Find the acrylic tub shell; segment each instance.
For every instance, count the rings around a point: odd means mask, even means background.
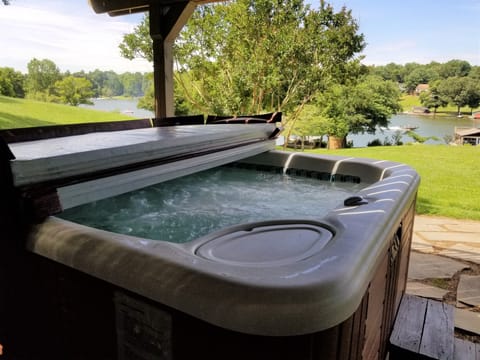
[[[238,225],[218,231],[185,244],[176,244],[139,238],[102,231],[52,217],[34,228],[29,237],[28,248],[33,252],[91,275],[220,327],[248,334],[279,336],[307,334],[329,329],[347,319],[356,311],[379,264],[390,245],[390,241],[407,210],[414,203],[419,181],[417,173],[408,166],[392,162],[274,151],[270,151],[244,160],[249,164],[276,166],[283,168],[328,173],[332,176],[355,175],[370,185],[358,192],[368,203],[357,206],[339,206],[317,221],[288,220]],[[268,249],[280,235],[280,253],[268,253]],[[301,241],[294,241],[297,235]]]

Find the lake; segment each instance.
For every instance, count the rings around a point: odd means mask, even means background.
[[[432,144],[439,143],[445,143],[444,136],[447,135],[454,136],[454,127],[471,127],[478,126],[479,122],[475,125],[473,120],[466,115],[461,118],[453,117],[436,116],[430,115],[397,114],[390,119],[389,130],[380,130],[374,135],[367,134],[349,135],[347,140],[352,140],[355,147],[364,147],[369,142],[377,138],[383,142],[385,138],[391,139],[392,135],[402,127],[418,127],[414,132],[423,137],[435,136],[440,139],[438,141],[430,140],[426,142]],[[402,138],[403,143],[413,142],[413,139],[403,133]]]
[[[93,105],[80,104],[80,107],[91,109],[104,111],[124,113],[132,116],[138,118],[150,118],[154,117],[154,112],[146,110],[137,108],[138,99],[118,99],[100,98],[98,99],[92,99]]]
[[[444,136],[447,135],[453,136],[455,126],[466,127],[472,127],[480,125],[478,121],[475,125],[472,119],[466,115],[461,118],[453,117],[433,117],[433,115],[421,115],[399,114],[392,117],[390,121],[389,129],[379,129],[375,135],[367,134],[349,135],[347,139],[353,141],[354,147],[365,147],[371,141],[378,138],[383,142],[385,138],[391,139],[394,134],[399,128],[407,126],[418,127],[415,131],[418,135],[425,137],[431,136],[435,136],[440,139],[438,141],[430,140],[426,142],[432,144],[438,143],[439,144],[444,143]],[[150,111],[137,108],[138,99],[119,100],[111,99],[95,99],[92,105],[80,105],[82,107],[105,111],[116,111],[122,113],[126,113],[137,118],[149,118],[154,117],[154,113]],[[402,140],[404,143],[413,142],[413,139],[403,133]]]

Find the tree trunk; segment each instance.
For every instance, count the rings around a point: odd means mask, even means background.
[[[329,135],[328,138],[328,146],[327,148],[332,150],[336,149],[340,149],[344,147],[345,139],[345,137],[339,137],[331,135]]]

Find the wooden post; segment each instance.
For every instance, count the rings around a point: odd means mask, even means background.
[[[195,9],[195,4],[191,1],[185,1],[166,5],[156,2],[152,2],[149,9],[150,19],[150,32],[153,42],[153,53],[155,100],[155,114],[156,118],[162,118],[174,116],[174,102],[173,91],[174,87],[173,70],[173,44],[175,39],[182,28]]]

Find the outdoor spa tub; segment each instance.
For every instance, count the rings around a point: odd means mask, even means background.
[[[126,359],[383,359],[396,311],[405,288],[417,190],[419,182],[418,174],[406,165],[385,161],[276,151],[270,135],[276,128],[270,124],[222,124],[163,127],[101,132],[10,143],[12,181],[21,196],[30,227],[25,236],[26,246],[36,266],[36,274],[46,288],[37,305],[53,325],[47,333],[61,343],[63,354]],[[246,206],[260,211],[246,220],[236,216],[237,201],[223,200],[209,208],[219,208],[218,217],[232,209],[228,224],[205,230],[190,238],[162,239],[162,224],[153,239],[133,233],[129,222],[135,223],[133,214],[120,219],[119,231],[91,226],[99,217],[123,211],[127,199],[115,200],[134,191],[166,190],[166,194],[182,192],[183,177],[201,174],[205,172],[234,171],[233,180],[238,179],[237,171],[255,173],[253,182],[267,190],[268,196]],[[208,187],[197,208],[173,216],[169,223],[193,216],[177,228],[184,231],[221,192],[223,179],[213,176],[213,190]],[[302,186],[287,203],[287,215],[275,216],[277,198],[288,196],[288,184],[308,180],[308,196],[300,198]],[[239,192],[238,198],[257,198],[249,186],[244,189],[241,181],[225,193]],[[339,197],[330,202],[310,197],[340,189]],[[104,201],[114,201],[110,211],[101,211]],[[174,197],[159,202],[158,206],[180,202]],[[194,177],[193,185],[201,192],[205,184]],[[137,207],[148,206],[135,195]],[[91,223],[78,224],[87,213]],[[191,192],[181,200],[188,202]],[[286,193],[279,191],[285,182]],[[296,212],[306,204],[305,212]]]

